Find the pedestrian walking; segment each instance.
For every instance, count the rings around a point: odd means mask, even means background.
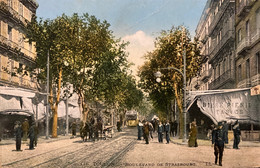
[[[168,119],[165,125],[165,131],[167,144],[169,144],[170,138],[170,126],[169,121]]]
[[[149,144],[149,123],[146,121],[143,127],[144,138],[146,142],[146,144]]]
[[[152,136],[154,129],[154,128],[151,122],[148,122],[149,126],[149,128],[150,138],[153,139],[153,134]]]
[[[224,132],[226,137],[225,142],[225,144],[228,144],[228,128],[227,121],[223,121],[222,123]]]
[[[139,119],[138,128],[137,126],[138,130],[138,139],[136,140],[141,140],[141,138],[143,134],[143,125],[141,121]]]
[[[23,141],[27,141],[28,136],[29,124],[27,117],[22,124],[23,137]]]
[[[170,121],[170,136],[174,137],[174,126],[172,121]]]
[[[173,122],[174,134],[174,136],[177,136],[177,130],[178,124],[176,120]]]
[[[194,121],[191,123],[191,127],[189,135],[188,146],[191,147],[198,147],[197,140],[197,127],[195,122]]]
[[[239,146],[240,141],[240,137],[241,133],[240,130],[238,120],[237,120],[234,125],[233,128],[234,139],[233,146],[234,149],[239,149],[238,144]]]
[[[28,136],[30,140],[29,149],[32,150],[34,149],[34,145],[35,133],[35,124],[33,121],[32,124],[29,129]]]
[[[37,147],[38,139],[39,129],[37,125],[35,125],[34,128],[35,135],[34,140],[34,146]]]
[[[65,137],[66,134],[66,122],[64,120],[63,125],[63,133]]]
[[[222,161],[224,149],[224,144],[226,140],[227,137],[226,136],[225,131],[224,133],[222,122],[219,122],[217,127],[214,128],[212,132],[212,146],[214,146],[215,163],[216,165],[218,161],[219,158],[219,166],[222,166]]]
[[[158,130],[157,129],[158,133],[158,139],[159,143],[163,143],[163,133],[164,129],[161,121],[159,121]]]
[[[121,130],[121,123],[119,119],[117,122],[117,129],[119,133]]]
[[[72,132],[72,136],[73,138],[76,137],[76,133],[77,125],[75,121],[74,121],[71,126]]]
[[[20,121],[16,121],[14,129],[16,141],[16,151],[22,151],[21,148],[21,142],[23,135],[22,127],[21,126],[21,122]]]

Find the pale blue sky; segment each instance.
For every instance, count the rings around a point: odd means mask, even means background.
[[[157,36],[159,32],[163,29],[165,30],[170,29],[172,25],[179,25],[183,24],[189,28],[192,34],[194,34],[196,27],[206,2],[206,0],[36,0],[39,4],[37,11],[37,16],[45,18],[50,18],[52,19],[59,16],[63,13],[70,15],[75,12],[81,14],[86,12],[91,15],[95,15],[98,19],[103,20],[107,20],[111,24],[111,28],[114,32],[116,36],[121,37],[127,35],[132,34],[140,30],[151,36]]]
[[[128,49],[130,56],[130,60],[136,64],[135,71],[136,71],[138,65],[141,65],[143,61],[142,58],[143,54],[153,49],[153,41],[159,34],[160,30],[168,30],[173,26],[183,25],[189,28],[190,32],[194,37],[195,30],[207,0],[36,0],[39,4],[37,11],[37,16],[46,19],[48,18],[53,19],[62,14],[70,15],[73,13],[88,13],[95,16],[102,21],[107,20],[111,25],[110,29],[112,30],[117,38],[121,37],[121,38],[130,42]]]

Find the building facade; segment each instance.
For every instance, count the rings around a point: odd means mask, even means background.
[[[254,0],[236,0],[236,46],[236,88],[246,88],[255,86],[260,85],[260,1]]]
[[[32,15],[35,15],[38,5],[35,0],[0,0],[0,86],[6,86],[18,88],[24,88],[32,90],[37,90],[36,79],[30,76],[30,74],[26,75],[22,73],[14,75],[17,68],[22,68],[26,66],[30,67],[35,63],[36,51],[34,43],[28,43],[24,36],[26,29],[26,24],[31,21]]]
[[[210,23],[210,18],[209,16],[211,1],[207,1],[206,5],[201,16],[199,23],[196,30],[196,37],[200,42],[199,46],[201,50],[202,59],[202,63],[201,70],[197,77],[192,80],[192,90],[208,90],[209,88],[209,83],[210,83],[212,79],[211,78],[212,71],[211,64],[209,64],[209,47],[211,40],[211,38],[208,31]]]

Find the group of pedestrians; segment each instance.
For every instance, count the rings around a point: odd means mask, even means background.
[[[140,120],[137,126],[138,130],[138,140],[141,140],[142,138],[142,136],[146,143],[147,144],[149,144],[149,139],[152,139],[153,141],[153,132],[154,132],[156,128],[155,128],[157,125],[158,141],[159,143],[163,143],[163,136],[165,132],[167,144],[169,144],[170,138],[170,132],[171,128],[170,124],[168,120],[167,120],[163,125],[161,121],[157,120],[156,120],[149,122],[144,120],[141,122]],[[152,124],[155,123],[156,121],[156,124]]]
[[[21,148],[21,141],[27,141],[28,137],[30,140],[29,145],[29,149],[32,150],[33,150],[36,145],[37,147],[37,139],[38,129],[34,122],[31,123],[31,127],[29,124],[28,120],[26,119],[25,119],[22,124],[20,121],[16,121],[15,124],[14,128],[16,144],[16,151],[22,151]]]

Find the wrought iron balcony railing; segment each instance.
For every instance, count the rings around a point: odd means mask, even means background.
[[[16,43],[11,40],[9,40],[5,37],[1,35],[0,36],[0,45],[4,46],[5,47],[9,47],[13,49],[15,51],[19,52],[19,51],[25,55],[25,56],[34,60],[36,59],[36,53],[33,52],[28,50],[29,49],[25,49],[25,48],[20,46]]]
[[[243,51],[247,50],[250,46],[251,38],[247,36],[247,37],[244,38],[238,43],[237,48],[237,55],[241,54]]]
[[[231,2],[234,2],[234,0],[224,0],[223,4],[220,6],[219,10],[215,16],[214,17],[209,27],[208,32],[209,36],[211,34],[220,20],[222,16],[226,10],[226,9]]]
[[[250,11],[250,9],[256,0],[243,0],[238,4],[237,9],[237,15],[240,17],[244,16],[244,15]]]
[[[4,11],[5,14],[11,17],[16,20],[16,21],[22,23],[25,27],[27,24],[27,20],[21,15],[11,7],[6,4],[5,2],[1,1],[0,4],[0,10]]]
[[[222,74],[217,78],[212,81],[209,85],[209,89],[217,89],[226,83],[230,81],[230,82],[234,82],[235,80],[235,73],[233,72],[236,72],[232,69],[231,69],[229,70],[228,70]]]
[[[222,30],[226,30],[225,31],[221,39],[218,44],[216,44],[216,40],[213,40],[212,44],[209,50],[210,56],[209,60],[211,61],[217,54],[220,50],[221,52],[222,47],[224,47],[226,43],[227,43],[229,39],[234,39],[235,35],[234,34],[234,30],[233,21],[230,22],[226,24],[228,24],[226,28]]]

